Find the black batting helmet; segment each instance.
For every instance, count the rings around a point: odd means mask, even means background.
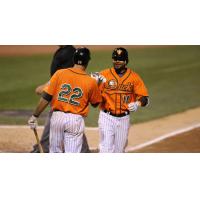
[[[129,60],[128,59],[128,52],[125,48],[121,47],[119,47],[115,49],[114,50],[112,54],[112,60],[113,58],[116,62],[116,60],[121,61],[126,61],[126,63],[127,65]]]
[[[87,65],[90,59],[90,53],[89,49],[85,48],[86,47],[83,47],[76,49],[76,51],[75,51],[73,59],[74,59],[74,64],[83,65],[85,65],[83,66]]]

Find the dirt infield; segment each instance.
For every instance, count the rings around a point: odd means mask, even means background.
[[[183,133],[184,134],[174,136],[170,138],[165,139],[157,143],[150,145],[139,150],[134,151],[134,152],[141,153],[200,153],[200,128],[197,128],[190,131]]]
[[[200,152],[200,129],[198,128],[182,134],[173,136],[169,138],[156,143],[145,147],[135,151],[132,151],[132,148],[145,143],[149,141],[153,141],[168,134],[170,132],[195,126],[196,124],[200,124],[200,118],[199,120],[200,112],[200,108],[195,108],[197,109],[192,109],[185,112],[155,120],[139,124],[134,125],[130,128],[128,145],[126,150],[129,152]],[[34,133],[26,126],[0,126],[0,152],[28,152],[32,150],[32,146],[35,142]],[[86,128],[86,135],[88,139],[89,145],[92,148],[97,148],[99,140],[97,128]],[[41,135],[43,128],[38,128],[39,135]]]
[[[54,52],[56,50],[57,46],[53,45],[0,45],[0,56],[12,56],[25,55],[42,54],[46,54]]]
[[[12,56],[25,55],[44,54],[51,54],[55,52],[55,50],[59,47],[56,45],[0,45],[0,56]],[[111,50],[114,48],[120,46],[118,45],[75,45],[73,46],[78,47],[85,46],[92,50]],[[142,45],[123,45],[123,47],[128,48],[152,48],[161,47],[157,45],[151,46],[153,45],[146,45],[148,46]]]

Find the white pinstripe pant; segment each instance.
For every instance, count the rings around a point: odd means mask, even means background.
[[[120,153],[124,152],[127,143],[128,137],[128,133],[130,125],[130,117],[129,115],[122,117],[116,117],[109,115],[109,114],[102,111],[100,111],[99,120],[99,127],[100,139],[100,143],[99,147],[100,149],[100,153]]]
[[[66,153],[77,153],[81,152],[82,145],[83,141],[83,135],[85,126],[84,119],[81,115],[71,114],[73,113],[67,113],[56,111],[57,112],[53,112],[51,119],[50,130],[50,153],[61,153],[65,152]]]

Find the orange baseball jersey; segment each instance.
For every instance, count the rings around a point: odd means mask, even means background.
[[[74,68],[69,68],[67,69],[62,69],[57,71],[50,80],[47,86],[45,87],[44,92],[45,92],[52,96],[51,106],[53,110],[59,110],[64,112],[68,112],[81,115],[85,117],[88,114],[89,110],[89,103],[94,104],[100,103],[102,100],[101,94],[97,84],[95,80],[89,76],[86,72],[80,69]]]
[[[121,77],[116,73],[114,67],[113,68],[107,69],[99,73],[101,74],[106,78],[106,82],[101,85],[100,87],[102,94],[103,100],[100,106],[101,110],[106,110],[111,112],[114,114],[121,114],[128,110],[128,104],[137,100],[139,97],[144,96],[148,96],[148,92],[142,80],[138,74],[134,72],[129,68],[127,70],[125,74]]]

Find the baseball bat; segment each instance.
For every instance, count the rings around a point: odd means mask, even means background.
[[[39,148],[40,153],[44,153],[42,146],[39,139],[38,134],[36,129],[32,129],[34,130],[34,134]]]

